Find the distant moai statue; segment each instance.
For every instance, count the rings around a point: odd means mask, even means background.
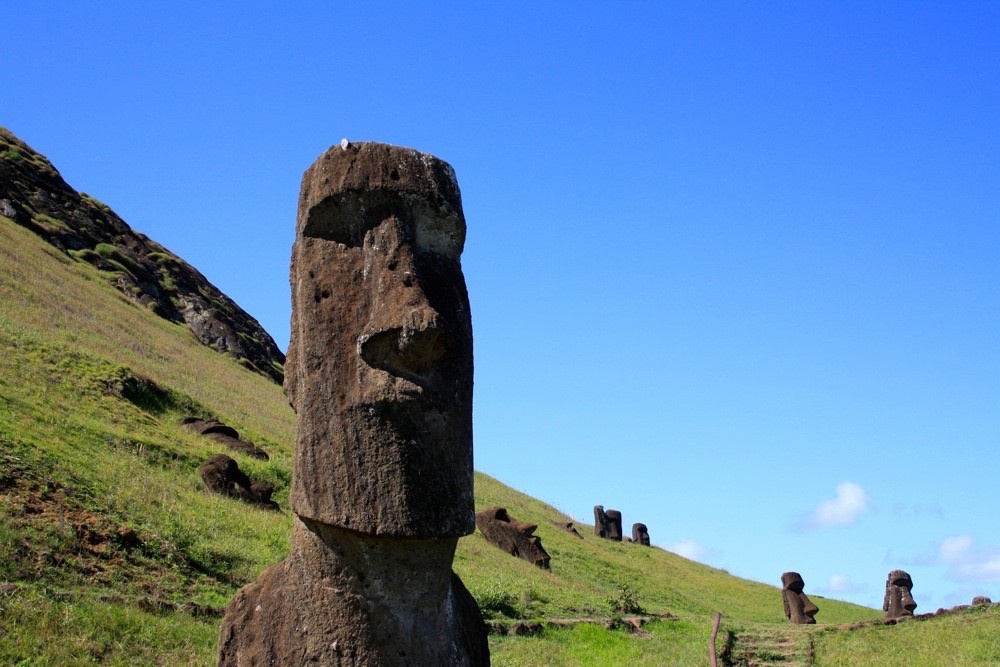
[[[992,600],[987,596],[978,595],[973,597],[971,604],[973,606],[983,606],[992,604]]]
[[[917,606],[912,597],[912,590],[913,584],[912,579],[907,572],[900,570],[894,570],[889,573],[886,584],[883,606],[885,613],[885,619],[889,620],[912,617]]]
[[[620,511],[610,509],[606,511],[607,522],[606,526],[607,532],[607,539],[618,541],[622,541],[623,539],[622,516]]]
[[[642,523],[634,523],[632,527],[632,536],[631,541],[642,545],[649,546],[650,542],[647,526]]]
[[[594,507],[595,522],[595,534],[600,537],[607,539],[618,541],[622,541],[622,520],[620,512],[612,509],[605,511],[603,505],[598,505]]]
[[[550,569],[550,556],[543,548],[540,538],[534,535],[537,525],[523,523],[512,518],[504,507],[491,507],[475,514],[476,525],[488,541],[513,556],[521,558],[544,569]]]
[[[224,614],[219,641],[219,665],[488,665],[487,629],[475,601],[451,569],[458,538],[474,531],[472,444],[472,331],[469,304],[460,262],[466,231],[458,185],[451,166],[429,155],[383,144],[343,142],[322,155],[304,174],[291,264],[292,328],[284,387],[298,420],[290,506],[295,515],[289,556],[237,593]]]
[[[798,572],[784,572],[781,577],[784,614],[789,621],[794,624],[816,624],[815,616],[819,610],[804,593],[804,580]]]

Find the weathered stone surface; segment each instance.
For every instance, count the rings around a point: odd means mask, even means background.
[[[621,512],[612,509],[605,511],[602,505],[598,505],[594,507],[595,521],[595,534],[600,537],[607,539],[618,541],[622,541],[623,537]]]
[[[290,502],[296,517],[289,557],[238,593],[226,611],[219,643],[219,665],[489,665],[486,627],[475,602],[451,568],[458,537],[474,531],[472,448],[472,334],[468,300],[459,260],[466,231],[454,172],[446,163],[408,149],[346,141],[323,154],[304,175],[291,271],[293,315],[284,389],[299,417]]]
[[[914,601],[911,593],[913,585],[910,575],[903,570],[894,570],[889,573],[886,584],[883,607],[886,620],[897,620],[903,618],[912,617],[917,605]]]
[[[290,557],[264,571],[256,582],[240,590],[227,608],[220,632],[219,663],[220,667],[244,667],[248,665],[489,665],[486,628],[475,601],[449,566],[457,541],[373,537],[306,520],[295,519]]]
[[[457,537],[474,531],[472,447],[472,332],[468,298],[459,260],[465,237],[465,223],[455,174],[446,163],[417,151],[364,142],[328,151],[304,174],[292,263],[292,330],[286,372],[286,392],[299,417],[291,506],[300,516],[370,534],[419,537]]]
[[[240,499],[246,502],[255,504],[265,509],[278,510],[278,506],[271,498],[273,491],[273,487],[265,482],[251,480],[244,472],[240,470],[236,461],[230,457],[219,453],[205,461],[199,468],[199,473],[203,482],[208,490],[218,494]]]
[[[631,541],[646,546],[650,546],[650,540],[647,527],[642,523],[635,523],[632,527],[632,536]]]
[[[262,460],[269,460],[269,456],[266,451],[252,443],[241,439],[238,432],[233,428],[213,419],[205,420],[191,416],[181,419],[181,425],[185,428],[210,438],[231,449]]]
[[[71,188],[48,160],[4,128],[0,129],[0,214],[27,228],[69,256],[91,264],[107,274],[110,282],[128,298],[168,320],[186,324],[201,343],[238,359],[243,365],[280,383],[284,356],[270,336],[257,321],[213,285],[197,270],[159,244],[133,229],[106,205]]]
[[[475,514],[476,525],[488,541],[507,553],[528,561],[544,569],[550,569],[550,557],[542,546],[540,538],[534,535],[537,525],[523,523],[511,518],[505,508],[491,507]]]
[[[804,581],[798,572],[784,572],[781,577],[783,589],[782,591],[784,612],[787,619],[794,624],[816,624],[815,616],[819,610],[804,593]]]
[[[583,539],[583,537],[576,529],[573,522],[564,522],[554,521],[553,524],[563,530],[572,534],[579,539]]]
[[[990,597],[979,595],[972,598],[971,605],[976,606],[991,605],[992,601]]]
[[[620,511],[610,509],[605,512],[606,518],[606,525],[607,539],[618,541],[622,541],[623,537],[622,516]]]

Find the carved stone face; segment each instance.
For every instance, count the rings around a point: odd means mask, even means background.
[[[370,534],[409,537],[458,537],[474,530],[472,486],[472,331],[468,299],[460,262],[465,233],[460,196],[451,167],[435,158],[405,149],[376,144],[354,144],[345,150],[337,146],[319,158],[304,176],[292,262],[292,336],[286,368],[286,392],[299,417],[291,501],[293,511],[306,518]]]
[[[798,572],[787,572],[782,574],[784,615],[794,624],[816,624],[815,617],[819,610],[804,593],[804,581]]]
[[[889,573],[887,580],[883,606],[886,620],[913,616],[913,612],[917,606],[912,597],[911,593],[913,585],[910,575],[903,570],[894,570]]]
[[[650,546],[650,541],[647,526],[642,523],[634,523],[632,529],[632,541],[641,545]]]
[[[544,569],[549,569],[550,557],[542,546],[540,538],[534,535],[537,525],[523,523],[510,517],[506,509],[499,507],[492,507],[476,514],[476,524],[487,540],[499,548],[514,556],[522,558]]]

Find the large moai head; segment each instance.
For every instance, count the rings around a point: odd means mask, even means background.
[[[512,518],[504,507],[491,507],[475,514],[476,525],[488,541],[511,555],[524,559],[543,569],[550,569],[550,557],[543,547],[540,538],[533,534],[538,525],[525,523]]]
[[[292,326],[284,389],[299,418],[290,506],[301,517],[373,535],[428,538],[458,537],[474,531],[472,436],[473,353],[470,308],[460,262],[466,231],[461,197],[453,169],[447,163],[418,151],[375,143],[343,144],[322,154],[303,176],[291,270]]]
[[[595,533],[598,537],[607,538],[607,517],[605,513],[603,505],[594,506],[594,513],[595,521],[594,525],[595,529]]]
[[[617,541],[623,541],[622,515],[620,511],[612,509],[608,509],[605,513],[607,519],[606,528],[606,538]]]
[[[632,527],[632,542],[647,546],[651,545],[647,527],[644,523],[635,523]]]
[[[804,593],[804,580],[798,572],[786,572],[781,575],[784,614],[793,624],[816,624],[815,616],[819,610]]]
[[[894,619],[912,617],[917,605],[914,601],[911,593],[913,585],[911,577],[907,572],[900,570],[894,570],[889,573],[886,584],[883,607],[886,619]]]

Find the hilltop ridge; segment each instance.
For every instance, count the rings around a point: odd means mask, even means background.
[[[284,355],[259,323],[185,261],[145,235],[135,231],[108,206],[68,185],[51,162],[5,128],[0,127],[0,214],[25,227],[68,255],[97,267],[120,292],[167,320],[186,324],[201,343],[232,356],[245,365],[280,384],[283,376]]]

